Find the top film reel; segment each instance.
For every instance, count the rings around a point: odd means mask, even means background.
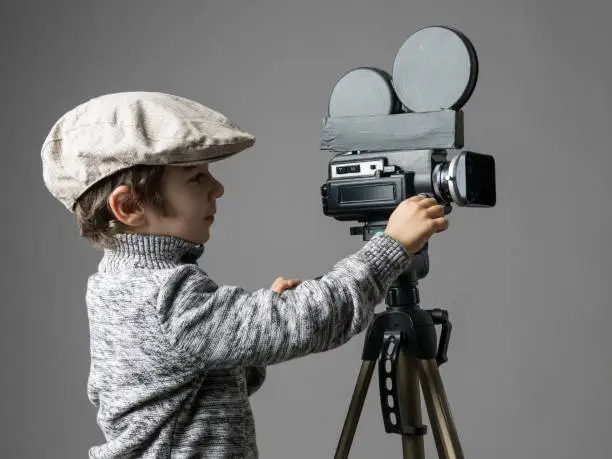
[[[393,84],[398,97],[408,110],[414,112],[425,112],[449,109],[460,110],[470,98],[476,85],[478,74],[478,60],[474,46],[464,34],[450,27],[432,26],[420,30],[408,38],[397,53],[393,68]]]
[[[372,67],[358,67],[344,74],[334,87],[329,100],[328,112],[330,117],[388,115],[404,112],[429,112],[443,110],[460,110],[470,98],[475,88],[478,76],[478,60],[474,46],[464,34],[457,30],[444,26],[431,26],[422,29],[410,36],[399,49],[394,62],[392,76],[383,70]]]

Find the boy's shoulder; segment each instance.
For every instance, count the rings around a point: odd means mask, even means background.
[[[171,268],[159,269],[137,269],[110,271],[106,270],[99,270],[89,276],[87,281],[86,292],[88,307],[97,307],[104,305],[105,310],[112,303],[125,304],[126,300],[136,308],[138,302],[153,303],[158,313],[164,315],[175,309],[174,303],[179,303],[188,297],[213,292],[220,287],[204,270],[194,263],[185,263]]]

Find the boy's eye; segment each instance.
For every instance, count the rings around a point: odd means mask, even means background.
[[[203,177],[205,175],[201,173],[199,173],[195,175],[191,180],[192,181],[200,181],[199,179]]]

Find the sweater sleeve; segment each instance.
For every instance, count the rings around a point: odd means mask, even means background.
[[[190,355],[203,368],[210,369],[237,366],[264,366],[335,348],[366,328],[373,318],[375,306],[381,302],[392,283],[410,264],[411,256],[396,240],[381,232],[375,235],[356,252],[336,263],[331,270],[315,280],[305,280],[296,287],[279,294],[268,288],[250,292],[238,286],[218,285],[195,265],[184,265],[174,271],[161,287],[157,307],[160,324],[171,344]]]
[[[247,385],[247,392],[248,396],[252,395],[258,390],[259,390],[265,381],[266,377],[267,371],[265,366],[246,366],[245,369],[245,374]]]

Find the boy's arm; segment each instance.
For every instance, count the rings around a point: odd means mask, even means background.
[[[343,344],[370,324],[375,306],[384,300],[384,295],[397,276],[407,269],[411,260],[410,254],[396,240],[381,232],[372,237],[360,250],[336,263],[331,270],[316,280],[305,280],[296,287],[279,295],[269,288],[250,292],[236,286],[218,285],[196,266],[188,264],[177,269],[161,288],[157,306],[161,325],[171,344],[188,353],[204,368],[226,368],[236,366],[264,366],[331,349]]]

